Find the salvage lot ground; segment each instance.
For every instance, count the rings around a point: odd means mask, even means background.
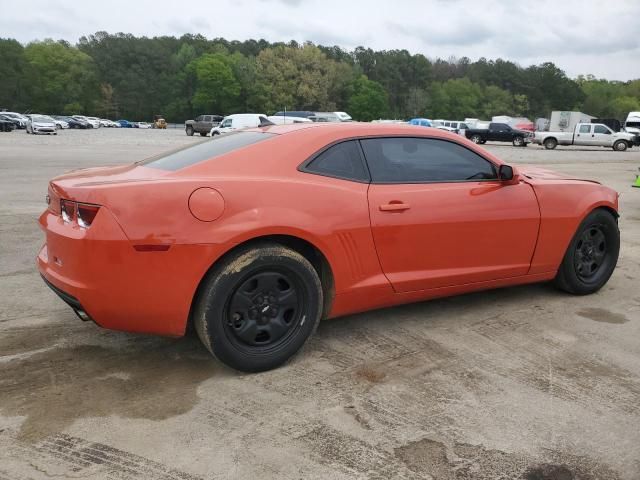
[[[211,359],[195,338],[168,339],[105,331],[81,321],[41,282],[33,263],[43,238],[34,220],[44,208],[47,179],[70,169],[134,161],[171,148],[200,141],[179,131],[100,130],[96,131],[65,131],[56,137],[35,137],[19,132],[0,135],[0,479],[83,478],[261,478],[612,479],[640,479],[640,190],[629,187],[640,164],[640,151],[629,151],[523,148],[490,144],[488,148],[509,162],[544,165],[576,176],[597,179],[621,191],[623,245],[619,266],[608,285],[597,295],[573,298],[544,285],[518,287],[382,310],[325,322],[306,349],[289,366],[260,375],[243,375],[230,371]]]

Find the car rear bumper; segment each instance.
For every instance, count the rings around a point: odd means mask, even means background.
[[[220,252],[220,246],[210,245],[171,245],[167,251],[138,251],[127,237],[115,218],[108,209],[102,207],[91,226],[87,229],[63,222],[60,216],[48,210],[40,216],[39,223],[47,238],[37,257],[37,266],[45,282],[83,319],[90,319],[102,327],[117,330],[175,336],[184,334],[193,298],[201,279]]]

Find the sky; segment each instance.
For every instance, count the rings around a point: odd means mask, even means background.
[[[79,0],[31,0],[26,3],[14,0],[0,0],[0,38],[14,38],[24,43],[43,38],[64,39],[74,44],[81,36],[101,31],[130,33],[147,36],[201,34],[209,38],[223,37],[229,40],[264,39],[271,41],[309,41],[324,45],[337,45],[349,50],[361,45],[376,50],[406,49],[412,53],[420,53],[431,59],[457,57],[507,59],[524,66],[551,61],[573,78],[581,74],[592,74],[599,78],[624,81],[640,77],[640,0],[618,0],[611,2],[600,0],[515,0],[218,0],[214,1],[182,0]]]

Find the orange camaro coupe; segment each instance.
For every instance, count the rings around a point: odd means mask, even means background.
[[[110,329],[180,336],[192,325],[207,348],[224,363],[241,371],[261,371],[279,366],[296,353],[315,330],[320,320],[381,307],[499,287],[553,280],[560,289],[579,295],[595,292],[609,280],[619,254],[618,193],[596,182],[571,178],[540,169],[511,167],[465,138],[437,129],[400,125],[350,123],[273,126],[232,133],[129,165],[75,171],[51,180],[47,197],[48,207],[38,220],[47,237],[36,261],[45,282],[83,318]]]

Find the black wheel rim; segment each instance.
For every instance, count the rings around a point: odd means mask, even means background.
[[[584,229],[576,244],[574,255],[574,265],[577,276],[584,281],[591,281],[600,272],[607,259],[607,241],[605,231],[601,225],[593,225]]]
[[[230,297],[225,310],[225,330],[230,340],[239,348],[257,353],[276,348],[288,342],[295,331],[301,325],[303,316],[303,292],[300,282],[295,275],[290,272],[282,270],[263,270],[254,272],[241,281]]]

